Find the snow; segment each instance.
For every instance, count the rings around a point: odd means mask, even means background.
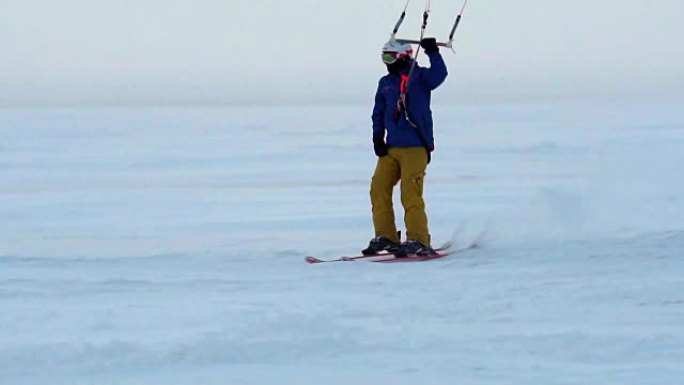
[[[375,161],[370,144],[369,106],[179,108],[0,109],[0,360],[0,384],[536,384],[681,384],[684,377],[684,180],[679,169],[684,162],[684,124],[679,103],[563,103],[440,105],[434,107],[437,147],[425,184],[432,236],[437,245],[453,237],[462,246],[486,229],[484,247],[436,261],[388,265],[358,262],[308,265],[303,260],[306,255],[328,258],[357,253],[372,236],[367,188]]]

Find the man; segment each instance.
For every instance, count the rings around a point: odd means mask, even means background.
[[[432,114],[430,108],[431,91],[438,87],[446,78],[447,70],[434,38],[425,38],[420,43],[430,60],[430,68],[424,68],[413,64],[413,51],[411,45],[391,40],[383,47],[382,58],[389,72],[379,80],[372,117],[374,150],[379,159],[372,179],[370,192],[375,235],[368,247],[361,252],[365,255],[372,255],[382,251],[389,251],[400,257],[415,255],[425,256],[435,254],[431,244],[423,193],[423,180],[434,146]],[[392,199],[393,188],[399,181],[407,238],[403,244],[396,229]]]

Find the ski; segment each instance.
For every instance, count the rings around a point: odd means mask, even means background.
[[[414,255],[403,257],[397,257],[390,253],[385,253],[378,255],[350,257],[342,257],[337,259],[327,260],[323,260],[310,256],[305,259],[307,263],[312,264],[338,262],[347,262],[362,261],[380,263],[392,263],[415,262],[419,262],[443,258],[455,254],[460,253],[477,248],[479,244],[473,243],[465,247],[454,249],[444,249],[440,248],[436,249],[437,254],[426,256]]]
[[[317,258],[313,256],[307,256],[305,259],[306,262],[311,264],[320,263],[341,262],[345,262],[361,260],[365,260],[372,261],[377,258],[381,262],[383,258],[386,259],[393,259],[395,258],[394,254],[387,252],[370,255],[344,256],[339,258],[334,259],[324,260]],[[451,247],[453,243],[449,242],[434,250],[438,253],[446,253]]]
[[[415,255],[400,258],[395,256],[388,258],[373,260],[371,262],[388,263],[417,262],[430,260],[443,258],[455,254],[461,253],[481,247],[481,244],[484,232],[483,232],[473,241],[465,247],[457,248],[453,249],[449,248],[442,251],[436,248],[437,254],[425,256]]]
[[[373,259],[369,260],[370,262],[383,263],[392,263],[413,262],[417,262],[443,258],[453,254],[457,250],[450,251],[438,252],[435,254],[427,256],[411,255],[404,257],[397,257],[393,255],[385,257],[378,259]]]
[[[397,258],[394,254],[386,252],[372,255],[344,256],[339,258],[323,260],[312,256],[306,256],[305,261],[310,264],[314,264],[338,262],[347,262],[362,261],[383,263],[417,262],[443,258],[455,254],[464,252],[481,247],[488,232],[485,228],[469,243],[465,246],[458,248],[452,248],[454,240],[448,242],[435,250],[437,254],[429,256],[421,256],[415,255]],[[453,239],[456,239],[458,230],[454,235]]]

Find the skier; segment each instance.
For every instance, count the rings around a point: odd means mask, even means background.
[[[403,44],[392,39],[382,49],[382,59],[387,66],[388,74],[380,78],[375,97],[375,103],[372,115],[373,143],[378,160],[371,183],[370,193],[375,236],[363,252],[365,256],[387,250],[399,257],[414,255],[426,256],[437,254],[432,247],[423,197],[423,180],[434,146],[432,114],[430,108],[431,91],[437,88],[447,77],[447,69],[434,38],[424,38],[419,42],[430,61],[430,68],[424,68],[413,63],[413,50],[411,44]],[[396,228],[392,198],[394,186],[399,182],[407,237],[406,242],[402,243]]]

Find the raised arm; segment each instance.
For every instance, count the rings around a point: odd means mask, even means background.
[[[426,53],[430,60],[430,68],[423,68],[422,74],[423,80],[425,84],[430,90],[434,90],[436,88],[447,78],[448,72],[444,61],[441,55],[438,51],[434,51],[432,52]]]

